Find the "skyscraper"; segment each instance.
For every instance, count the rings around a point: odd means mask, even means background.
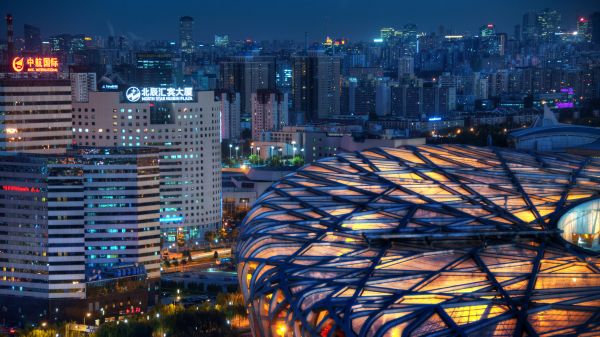
[[[31,153],[64,153],[72,138],[71,126],[72,120],[72,106],[71,87],[69,79],[47,78],[16,78],[10,74],[0,75],[0,113],[3,117],[0,123],[0,151],[15,151]]]
[[[590,17],[591,28],[592,32],[592,42],[597,45],[600,45],[600,12],[594,12]]]
[[[592,36],[592,28],[588,19],[584,17],[579,17],[577,21],[577,30],[578,40],[582,42],[591,42]]]
[[[108,282],[107,274],[116,268],[127,266],[141,275],[137,285],[146,289],[146,280],[157,280],[160,275],[159,187],[158,150],[137,148],[79,148],[70,150],[63,154],[39,154],[3,153],[0,157],[0,233],[0,303],[4,304],[0,317],[19,320],[23,317],[37,320],[57,317],[72,319],[83,317],[86,312],[99,311],[101,303],[109,300],[111,295],[99,297],[89,292],[88,281],[99,279]],[[122,296],[114,307],[105,309],[112,311],[125,310]],[[123,291],[112,287],[111,292]],[[133,289],[134,283],[128,283]]]
[[[235,141],[239,140],[241,131],[241,119],[240,94],[224,90],[215,92],[215,100],[221,103],[221,136],[223,140]]]
[[[527,41],[534,40],[537,35],[537,14],[534,12],[528,12],[523,15],[521,32],[521,36],[522,40]]]
[[[213,91],[194,92],[191,88],[145,88],[129,87],[129,91],[159,95],[148,100],[129,100],[125,94],[120,92],[90,92],[89,102],[75,103],[73,126],[75,143],[82,146],[154,147],[160,149],[160,222],[165,246],[174,244],[180,237],[189,242],[194,243],[204,240],[204,232],[217,229],[221,222],[221,191],[220,166],[221,158],[220,135],[220,103],[216,101]],[[189,100],[176,102],[161,101],[169,92]]]
[[[537,13],[537,29],[538,37],[543,41],[553,41],[557,39],[556,33],[560,32],[561,19],[561,15],[558,11],[546,8],[542,10]]]
[[[252,94],[252,140],[262,140],[261,135],[266,131],[275,131],[279,130],[284,126],[288,124],[288,97],[287,93],[282,93],[277,90],[262,89]]]
[[[275,73],[275,59],[268,57],[240,56],[242,57],[233,57],[221,62],[220,76],[219,81],[219,87],[226,90],[240,93],[241,101],[241,113],[247,115],[251,114],[252,102],[252,94],[260,89],[276,89]]]
[[[304,113],[306,122],[314,122],[340,113],[340,87],[341,83],[340,74],[340,58],[335,56],[328,56],[321,53],[315,53],[308,55],[299,55],[293,57],[293,84],[292,88],[293,100],[292,105],[295,113]]]
[[[71,73],[70,75],[72,94],[72,102],[87,102],[89,99],[89,92],[97,90],[96,73]]]
[[[414,58],[411,56],[403,56],[398,59],[398,80],[410,78],[414,76]]]
[[[41,52],[42,43],[41,38],[40,28],[25,23],[24,28],[25,50],[28,52],[37,53]]]
[[[169,53],[141,52],[136,54],[136,66],[135,85],[142,87],[152,87],[156,86],[163,87],[167,87],[173,85],[174,80],[173,75],[173,64],[172,55]]]
[[[195,48],[194,43],[193,33],[194,19],[189,16],[184,16],[180,18],[179,29],[179,41],[180,49],[182,53],[189,54],[193,53]]]

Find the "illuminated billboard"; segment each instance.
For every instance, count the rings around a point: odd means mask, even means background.
[[[58,72],[59,63],[57,57],[24,57],[18,56],[13,58],[12,63],[12,67],[13,71],[18,73],[23,72]]]
[[[175,88],[171,87],[167,88],[163,87],[145,87],[141,88],[135,87],[129,87],[125,92],[125,99],[129,102],[133,103],[142,102],[170,102],[193,101],[194,99],[192,87],[179,87]]]

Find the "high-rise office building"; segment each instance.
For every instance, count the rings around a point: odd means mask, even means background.
[[[262,89],[252,94],[252,140],[263,140],[261,137],[265,131],[275,131],[279,130],[284,126],[288,124],[288,97],[287,93],[282,93],[277,90]]]
[[[220,138],[220,102],[216,101],[213,91],[193,92],[192,88],[159,88],[129,87],[125,93],[115,92],[90,92],[89,102],[75,103],[73,107],[73,119],[74,141],[82,146],[156,147],[160,149],[160,195],[161,201],[160,220],[164,244],[170,245],[181,239],[192,243],[204,241],[204,232],[217,229],[221,220],[220,195],[221,191],[220,170],[221,155]],[[166,99],[181,99],[186,101],[166,101]]]
[[[241,113],[245,115],[251,114],[252,94],[260,89],[276,89],[275,72],[275,62],[273,58],[269,57],[263,57],[243,56],[241,57],[234,57],[222,62],[220,71],[219,86],[222,89],[234,92],[239,92],[241,99],[240,103]]]
[[[180,18],[179,25],[179,43],[180,49],[183,53],[190,54],[194,52],[195,46],[193,35],[194,19],[189,16],[184,16]]]
[[[403,56],[399,58],[398,59],[398,80],[412,78],[414,75],[414,58],[411,56]]]
[[[215,100],[220,101],[221,123],[221,138],[225,140],[236,141],[240,139],[241,129],[241,118],[240,95],[239,93],[234,93],[227,91],[215,91]]]
[[[172,86],[174,81],[173,74],[174,64],[173,66],[172,54],[168,53],[141,52],[136,54],[136,62],[135,85],[142,87],[167,87]]]
[[[71,73],[70,76],[72,95],[72,102],[87,102],[89,98],[89,92],[97,90],[96,73]]]
[[[122,148],[87,148],[79,150],[82,160],[83,174],[85,178],[83,183],[85,199],[84,205],[85,247],[86,268],[88,276],[93,276],[93,270],[103,270],[122,265],[143,265],[149,279],[156,279],[160,277],[160,225],[159,221],[160,199],[160,182],[158,148]]]
[[[591,42],[592,36],[592,28],[588,19],[584,17],[579,17],[577,21],[577,36],[579,41],[584,42]]]
[[[4,308],[0,316],[8,320],[61,318],[76,319],[95,309],[99,311],[101,302],[112,300],[108,294],[100,298],[90,291],[88,281],[102,280],[107,283],[114,268],[129,267],[141,275],[139,285],[144,286],[148,280],[157,280],[160,275],[159,186],[158,151],[153,149],[131,148],[76,148],[61,154],[31,154],[3,152],[0,156],[0,250],[2,254],[0,261],[0,300]],[[120,297],[118,309],[123,310],[124,297]],[[121,293],[120,289],[114,288],[110,291]]]
[[[402,40],[401,38],[403,49],[402,54],[406,56],[412,56],[419,52],[419,48],[417,26],[414,24],[406,24],[402,31]]]
[[[397,85],[391,87],[391,114],[410,119],[421,119],[431,117],[438,117],[456,108],[456,87],[442,87],[428,83],[416,86],[408,85]]]
[[[214,45],[218,47],[227,47],[229,44],[229,36],[227,35],[214,35]]]
[[[537,33],[539,38],[543,41],[553,41],[557,39],[556,33],[560,32],[561,18],[561,14],[556,10],[546,8],[542,10],[537,13]]]
[[[591,30],[592,42],[595,44],[600,45],[600,12],[595,12],[590,16]]]
[[[295,113],[303,113],[307,122],[314,122],[340,113],[340,95],[341,91],[340,87],[341,83],[340,74],[340,58],[335,56],[330,56],[319,53],[307,55],[302,55],[294,56],[292,68],[293,72],[292,101],[292,106]]]
[[[3,117],[0,123],[0,151],[15,151],[31,153],[64,153],[72,138],[71,126],[72,120],[72,108],[71,85],[67,78],[63,79],[46,77],[35,78],[31,77],[23,77],[19,74],[0,74],[0,113]]]
[[[24,30],[25,50],[28,52],[37,53],[41,52],[42,44],[40,28],[27,24],[24,25]]]
[[[534,12],[528,12],[524,14],[522,19],[521,38],[523,41],[527,41],[534,40],[537,35],[537,14]]]

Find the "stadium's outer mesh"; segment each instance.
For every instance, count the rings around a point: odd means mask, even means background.
[[[600,335],[600,258],[563,240],[555,225],[566,210],[598,197],[600,190],[600,160],[563,155],[535,155],[499,149],[464,146],[421,146],[396,149],[380,148],[328,158],[304,167],[275,184],[258,201],[245,220],[237,250],[240,284],[249,308],[252,329],[255,336],[547,336]],[[597,241],[582,234],[577,240]]]

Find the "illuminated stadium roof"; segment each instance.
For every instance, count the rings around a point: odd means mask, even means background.
[[[258,201],[245,220],[237,249],[240,283],[249,307],[254,336],[387,336],[495,336],[600,335],[600,257],[592,250],[599,250],[600,202],[595,201],[600,191],[600,160],[566,155],[533,155],[501,149],[449,145],[375,149],[328,158],[302,168],[273,185]]]

